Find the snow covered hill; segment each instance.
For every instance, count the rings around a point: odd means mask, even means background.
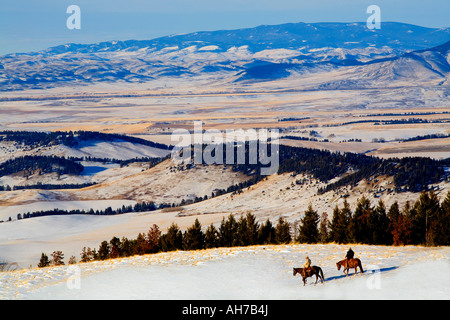
[[[260,300],[265,299],[275,300],[288,299],[439,299],[450,300],[450,249],[446,247],[435,248],[415,247],[395,247],[351,245],[357,256],[361,259],[365,273],[347,276],[337,269],[335,263],[343,258],[348,246],[329,244],[325,245],[289,245],[222,248],[194,251],[179,251],[56,267],[25,269],[17,271],[0,273],[0,299],[40,299],[44,300],[61,299],[164,299],[172,300],[183,299],[191,300],[240,299]],[[324,271],[325,281],[314,286],[315,278],[308,278],[308,283],[304,287],[300,276],[293,276],[293,268],[303,265],[306,254],[312,259],[312,264],[320,266]]]
[[[172,79],[180,77],[185,78],[212,76],[218,81],[233,82],[238,78],[242,80],[274,80],[297,74],[322,72],[382,59],[391,59],[401,56],[406,52],[425,49],[440,45],[450,39],[450,29],[436,29],[386,21],[381,30],[369,30],[364,23],[297,23],[232,30],[224,30],[176,35],[147,40],[110,41],[93,44],[67,44],[51,48],[38,52],[11,54],[0,57],[0,91],[51,88],[72,85],[91,85],[95,83],[145,83],[164,78]],[[262,61],[263,65],[254,65]]]

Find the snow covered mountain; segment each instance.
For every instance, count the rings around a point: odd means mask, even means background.
[[[92,44],[65,44],[38,52],[11,54],[0,57],[0,91],[32,88],[47,88],[68,85],[123,81],[131,83],[140,83],[162,78],[210,76],[230,82],[243,80],[250,81],[272,80],[305,73],[327,72],[348,67],[358,67],[357,72],[384,80],[392,80],[392,75],[410,77],[412,72],[414,77],[445,77],[448,72],[448,43],[435,48],[450,39],[450,28],[436,29],[386,21],[381,30],[369,30],[364,23],[294,23],[234,30],[225,30],[174,35],[148,40],[111,41]]]

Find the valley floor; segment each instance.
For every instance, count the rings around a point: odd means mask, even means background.
[[[180,251],[55,267],[24,269],[0,274],[0,299],[161,299],[170,300],[187,299],[191,300],[204,299],[268,299],[272,300],[299,299],[438,299],[450,300],[450,247],[398,247],[351,245],[357,256],[361,259],[365,273],[347,276],[337,269],[335,263],[343,258],[349,246],[336,244],[316,245],[280,245],[222,248],[194,251]],[[322,266],[326,282],[314,285],[315,278],[308,278],[308,283],[304,287],[299,275],[293,276],[293,267],[301,267],[307,254],[315,265]]]

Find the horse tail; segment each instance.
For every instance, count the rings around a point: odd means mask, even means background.
[[[320,267],[319,271],[322,279],[322,281],[324,281],[324,277],[322,269]]]
[[[365,271],[363,270],[361,261],[358,259],[358,265],[362,273]]]

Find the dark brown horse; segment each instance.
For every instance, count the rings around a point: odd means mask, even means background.
[[[311,277],[314,275],[316,276],[316,280],[315,284],[317,284],[319,278],[320,278],[322,283],[323,283],[324,279],[323,273],[321,268],[317,266],[311,266],[311,267],[306,273],[306,277],[303,271],[303,268],[293,268],[293,274],[294,276],[298,273],[302,275],[302,279],[304,283],[305,286],[306,284],[306,279],[307,277]]]
[[[357,272],[357,267],[359,267],[362,274],[364,272],[360,259],[356,258],[353,258],[348,260],[346,259],[342,260],[336,263],[338,271],[339,269],[340,271],[341,266],[344,267],[344,274],[345,272],[348,277],[348,273],[350,268],[354,268],[355,270],[355,275]]]

